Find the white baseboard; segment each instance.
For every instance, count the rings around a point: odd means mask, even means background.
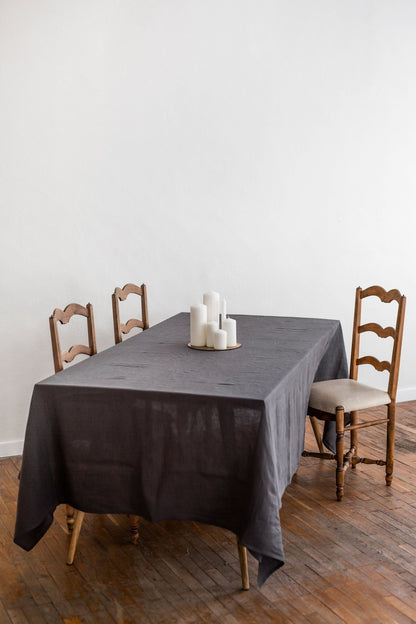
[[[416,401],[416,387],[412,387],[414,388],[408,388],[398,389],[397,394],[397,402]]]
[[[23,440],[16,440],[14,441],[4,442],[0,442],[0,458],[4,458],[9,457],[21,455],[23,450]]]

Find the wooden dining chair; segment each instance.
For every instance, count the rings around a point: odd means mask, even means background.
[[[76,356],[83,354],[89,356],[94,356],[97,352],[93,308],[92,304],[88,303],[85,307],[76,303],[71,303],[63,309],[56,308],[53,313],[49,318],[50,330],[55,373],[62,371],[64,367],[64,363],[69,363],[73,361]],[[72,346],[67,350],[62,350],[59,337],[58,324],[67,324],[74,315],[84,316],[87,320],[88,340],[88,345],[82,344],[77,344]],[[68,552],[67,563],[72,564],[80,531],[85,513],[78,510],[75,517],[75,511],[70,505],[66,505],[66,518],[68,530],[71,534],[71,538]],[[129,515],[131,539],[133,543],[137,543],[139,535],[139,516]]]
[[[128,283],[122,288],[116,287],[112,296],[113,321],[114,327],[115,344],[122,342],[122,336],[127,334],[135,327],[145,330],[149,328],[147,300],[147,289],[144,283],[140,287],[132,283]],[[141,297],[141,319],[135,318],[131,318],[125,324],[120,321],[120,316],[119,301],[125,301],[130,294],[135,294]]]
[[[49,319],[53,357],[55,373],[62,371],[64,367],[64,363],[72,362],[77,355],[84,354],[90,356],[95,355],[97,352],[93,311],[92,303],[88,303],[85,307],[76,303],[72,303],[66,306],[64,310],[57,308],[55,309]],[[80,344],[73,345],[67,350],[62,350],[61,347],[58,326],[58,322],[61,324],[67,324],[75,314],[87,318],[88,340],[88,345]],[[66,504],[66,517],[68,530],[72,532],[74,521],[74,509]]]
[[[303,456],[335,460],[337,464],[336,471],[336,494],[338,502],[342,500],[344,493],[344,479],[346,471],[350,466],[354,469],[358,463],[384,465],[386,486],[391,486],[393,473],[396,398],[402,342],[406,298],[396,289],[387,291],[378,285],[364,289],[357,287],[356,292],[349,378],[316,382],[312,386],[309,400],[308,415],[319,420],[336,422],[336,453],[303,451]],[[386,445],[384,458],[376,459],[358,456],[358,430],[374,426],[386,426]],[[397,303],[395,326],[382,327],[379,323],[372,322],[361,324],[361,316],[362,300],[368,297],[376,297],[383,303]],[[366,332],[374,332],[380,339],[392,338],[391,359],[382,361],[371,355],[360,356],[360,335]],[[359,367],[363,365],[372,365],[378,372],[388,371],[388,385],[386,392],[361,383],[357,381]],[[372,418],[359,422],[359,410],[385,406],[387,410],[386,418]],[[344,436],[347,431],[350,435],[350,448],[344,453]],[[349,424],[346,424],[345,414],[350,414]]]

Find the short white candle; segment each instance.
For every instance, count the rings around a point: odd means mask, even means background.
[[[236,346],[237,342],[237,335],[236,320],[231,318],[225,318],[222,323],[222,329],[226,332],[227,336],[227,346],[232,347]]]
[[[207,307],[207,322],[214,321],[218,322],[220,297],[218,293],[214,291],[210,291],[203,294],[203,302]]]
[[[214,348],[217,350],[225,350],[227,347],[227,333],[223,330],[218,329],[214,333]]]
[[[196,304],[191,306],[190,311],[190,339],[191,345],[196,346],[206,346],[207,311],[207,306],[203,304]]]
[[[214,347],[214,334],[217,329],[218,331],[218,322],[214,321],[209,321],[207,324],[207,328],[206,345],[209,347]]]

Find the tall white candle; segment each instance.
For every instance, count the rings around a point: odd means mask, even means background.
[[[219,329],[214,332],[214,348],[217,350],[225,350],[227,347],[227,333],[223,330]]]
[[[225,299],[221,299],[220,310],[220,312],[224,320],[226,317],[226,301]]]
[[[226,332],[227,336],[227,347],[231,347],[236,346],[237,342],[237,335],[236,320],[231,318],[225,318],[222,323],[222,329]]]
[[[222,329],[222,324],[226,317],[226,300],[222,298],[220,302],[220,317],[221,327]]]
[[[206,346],[207,311],[207,306],[203,304],[196,304],[191,306],[190,311],[190,339],[191,345],[196,346]]]
[[[207,307],[207,322],[214,321],[218,322],[220,297],[218,293],[214,291],[210,291],[203,294],[203,302]]]
[[[218,322],[214,321],[209,321],[207,324],[207,330],[206,345],[209,347],[214,347],[214,334],[217,329],[218,331]]]

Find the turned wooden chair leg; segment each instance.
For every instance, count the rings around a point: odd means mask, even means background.
[[[386,474],[385,478],[387,487],[391,485],[393,476],[394,452],[395,430],[395,402],[391,402],[388,406],[387,438],[386,461]]]
[[[313,416],[309,416],[311,424],[314,434],[319,450],[320,454],[325,452],[322,441],[322,437],[320,428],[318,423],[318,419],[317,418]]]
[[[241,574],[242,582],[242,590],[249,590],[250,586],[249,581],[248,565],[247,558],[247,547],[241,545],[237,537],[237,542],[239,558]]]
[[[69,532],[72,532],[75,518],[75,513],[74,508],[67,504],[65,505],[66,511],[66,517],[67,527]]]
[[[139,516],[133,515],[129,515],[130,531],[131,542],[135,545],[138,543],[139,535],[139,520],[140,520]]]
[[[353,457],[357,457],[358,443],[358,430],[354,429],[350,431],[350,446],[354,448]],[[356,425],[358,421],[358,411],[354,411],[350,413],[351,418],[351,422],[350,420],[351,425]],[[351,466],[352,470],[356,468],[356,464],[352,461]]]
[[[336,494],[338,502],[342,500],[344,492],[344,479],[345,475],[344,466],[344,409],[341,405],[336,408],[336,457],[337,461],[336,476]]]
[[[76,515],[71,536],[68,552],[67,559],[67,564],[72,565],[74,558],[75,553],[80,532],[82,524],[84,519],[85,513],[79,510]]]

